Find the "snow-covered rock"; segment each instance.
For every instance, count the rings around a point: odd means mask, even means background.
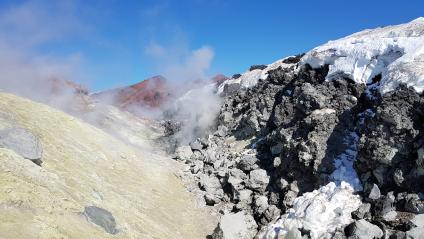
[[[401,83],[414,87],[417,92],[422,92],[424,89],[424,19],[422,17],[408,23],[404,24],[362,31],[335,41],[330,41],[325,44],[315,48],[309,52],[302,58],[301,63],[310,65],[315,69],[325,64],[329,64],[329,71],[326,80],[330,80],[337,75],[341,73],[359,83],[367,84],[371,83],[374,77],[381,74],[380,90],[383,93],[393,90]]]
[[[240,77],[236,78],[230,78],[232,79],[226,81],[218,87],[217,94],[222,94],[223,93],[226,86],[233,85],[235,84],[240,86],[241,89],[246,89],[255,86],[260,79],[264,80],[267,79],[268,75],[268,71],[270,71],[279,68],[277,67],[287,68],[294,65],[293,63],[284,63],[284,59],[288,58],[284,58],[274,62],[275,63],[268,64],[266,68],[262,70],[260,69],[256,69],[250,70],[242,74],[241,75]]]
[[[324,238],[337,229],[342,227],[352,222],[351,212],[357,209],[361,203],[360,197],[353,194],[353,188],[348,184],[343,182],[339,187],[333,181],[317,190],[303,194],[302,196],[295,199],[293,207],[285,214],[273,225],[272,224],[263,237],[269,239],[277,238],[279,236],[300,234],[299,229],[303,228],[311,231],[311,238]]]

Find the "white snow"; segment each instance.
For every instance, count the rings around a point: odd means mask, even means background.
[[[326,80],[331,80],[336,75],[342,73],[353,80],[358,83],[369,84],[376,75],[381,74],[380,91],[384,93],[394,90],[401,83],[414,87],[417,92],[421,93],[424,89],[424,18],[419,18],[408,23],[404,24],[362,31],[335,41],[331,41],[308,52],[302,59],[301,64],[309,63],[314,69],[325,64],[329,64],[329,73]]]
[[[353,167],[353,164],[356,159],[357,153],[357,144],[360,137],[354,132],[349,133],[344,140],[343,144],[347,146],[347,149],[335,159],[334,165],[336,169],[333,172],[330,177],[336,184],[338,186],[342,184],[342,182],[347,182],[350,186],[354,188],[355,191],[362,191],[363,189],[362,185],[360,181],[356,172]]]
[[[311,231],[311,238],[330,238],[330,232],[333,232],[337,229],[352,222],[351,212],[357,209],[361,203],[359,196],[353,194],[353,188],[347,183],[342,182],[338,187],[333,181],[325,186],[323,186],[317,190],[303,194],[301,197],[296,198],[293,207],[285,214],[273,225],[271,226],[263,237],[267,239],[282,238],[302,238],[295,235],[300,235],[299,227]]]
[[[264,80],[267,79],[268,75],[268,71],[276,69],[281,66],[282,68],[286,68],[295,65],[293,64],[287,64],[282,62],[285,58],[277,61],[271,64],[267,65],[267,66],[264,70],[256,69],[251,71],[247,71],[240,76],[239,78],[235,79],[230,79],[221,84],[218,88],[217,93],[221,94],[224,90],[225,85],[234,84],[240,84],[241,88],[244,89],[250,88],[256,85],[259,80],[260,79]]]

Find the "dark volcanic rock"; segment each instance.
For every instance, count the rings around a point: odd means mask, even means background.
[[[399,191],[424,192],[424,163],[422,160],[420,152],[424,142],[424,116],[422,110],[424,107],[424,98],[418,94],[412,89],[401,86],[398,90],[385,94],[378,99],[378,104],[372,110],[373,114],[369,117],[366,117],[361,131],[362,135],[359,145],[358,159],[356,163],[357,170],[362,180],[366,187],[375,183],[384,192],[392,190]]]

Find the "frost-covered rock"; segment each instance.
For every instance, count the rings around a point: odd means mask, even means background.
[[[294,234],[302,228],[311,232],[311,238],[321,238],[330,235],[336,231],[336,229],[341,228],[353,221],[350,213],[358,208],[361,203],[360,197],[353,194],[353,188],[347,184],[343,183],[338,188],[335,183],[329,183],[328,185],[324,186],[319,189],[312,192],[306,193],[296,199],[292,208],[285,214],[273,225],[272,225],[264,235],[264,238],[270,239],[289,234]]]
[[[259,80],[263,80],[267,79],[269,71],[279,68],[279,67],[286,68],[294,66],[298,60],[288,61],[284,61],[289,58],[285,58],[268,65],[260,65],[260,67],[254,67],[242,74],[238,74],[220,85],[217,91],[218,94],[224,94],[233,93],[240,89],[247,89],[252,87],[256,85]],[[291,58],[296,58],[295,56]]]
[[[411,22],[404,24],[362,31],[346,37],[336,40],[315,48],[306,54],[302,59],[301,63],[311,65],[314,69],[329,64],[329,71],[326,77],[329,81],[340,74],[348,77],[360,84],[367,84],[372,83],[373,78],[380,74],[382,75],[381,84],[381,92],[385,93],[393,90],[401,83],[411,86],[418,92],[424,91],[424,18],[419,18]]]

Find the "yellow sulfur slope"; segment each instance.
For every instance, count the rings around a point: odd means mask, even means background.
[[[42,168],[7,149],[0,149],[0,238],[156,238],[205,238],[207,233],[211,231],[214,220],[205,211],[195,208],[192,196],[185,191],[184,187],[174,175],[174,171],[179,167],[171,160],[148,152],[142,152],[114,138],[100,130],[62,112],[43,105],[10,94],[0,93],[0,129],[14,125],[29,129],[41,139],[43,148]],[[111,212],[116,220],[119,233],[115,235],[108,234],[100,227],[88,222],[82,214],[84,207],[93,205],[103,208]]]

